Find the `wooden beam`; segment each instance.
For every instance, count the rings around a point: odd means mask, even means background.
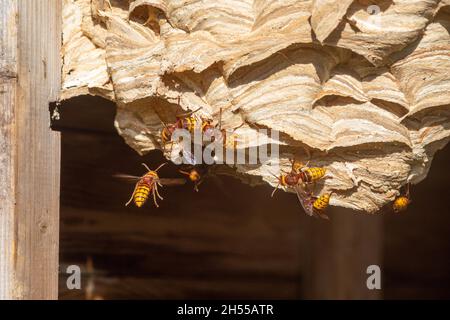
[[[309,299],[382,299],[382,290],[369,290],[366,283],[368,276],[367,267],[371,265],[378,265],[381,269],[381,281],[383,281],[383,215],[376,215],[356,214],[349,210],[338,208],[331,208],[329,214],[331,221],[315,220],[308,219],[308,240],[305,244],[307,254],[304,275],[305,279],[304,296]]]
[[[14,173],[15,165],[13,157],[14,151],[14,132],[13,128],[14,124],[15,101],[17,81],[17,72],[16,53],[17,41],[16,35],[17,29],[16,20],[17,6],[14,1],[0,1],[0,111],[0,219],[0,299],[4,299],[10,297],[12,279],[13,255],[14,227],[14,210],[15,196]]]
[[[60,83],[61,0],[42,0],[38,1],[20,0],[16,1],[0,0],[0,38],[1,42],[0,69],[0,99],[1,103],[0,128],[0,299],[56,299],[58,295],[58,263],[59,207],[60,135],[50,130],[50,122],[48,109],[49,102],[58,100]]]

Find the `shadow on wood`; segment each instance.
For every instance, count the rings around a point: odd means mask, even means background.
[[[307,298],[354,299],[442,297],[450,297],[449,275],[444,272],[450,265],[448,209],[443,201],[429,201],[438,195],[448,194],[446,180],[439,171],[448,163],[449,151],[438,153],[429,179],[413,189],[414,201],[409,211],[402,215],[387,214],[383,216],[356,215],[340,209],[330,210],[331,222],[309,219],[301,210],[295,195],[278,192],[274,199],[270,198],[271,187],[251,188],[230,177],[222,177],[226,192],[211,180],[206,180],[197,194],[190,183],[182,187],[161,189],[164,200],[158,210],[149,202],[144,208],[124,207],[134,186],[111,178],[116,173],[140,175],[145,171],[140,163],[145,162],[153,168],[165,161],[158,150],[140,158],[113,130],[115,106],[101,98],[81,97],[59,105],[60,120],[52,126],[62,131],[61,238],[60,298],[146,299],[151,298],[267,298],[290,299]],[[71,264],[80,265],[84,271],[82,291],[67,290],[65,267]],[[366,290],[367,266],[380,263],[382,271],[383,292]],[[160,171],[164,177],[179,177],[176,166],[170,164]]]

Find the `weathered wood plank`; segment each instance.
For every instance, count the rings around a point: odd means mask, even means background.
[[[305,283],[305,297],[311,299],[381,299],[383,290],[369,290],[365,282],[369,276],[366,272],[368,265],[378,265],[382,269],[383,245],[383,215],[368,215],[354,214],[349,210],[333,208],[330,212],[331,221],[308,221],[309,243],[307,244],[308,260],[304,270]]]
[[[9,53],[5,60],[2,54],[2,65],[10,65],[5,70],[14,71],[7,76],[9,84],[3,94],[1,146],[3,155],[2,166],[6,174],[1,179],[2,198],[1,209],[2,218],[1,222],[2,266],[0,278],[5,281],[0,287],[1,298],[34,299],[57,299],[59,216],[59,178],[60,138],[59,133],[51,132],[48,109],[49,102],[57,100],[59,95],[60,81],[61,0],[45,0],[39,1],[20,0],[0,2],[2,26],[7,23],[12,28],[1,37],[8,39],[6,43]]]
[[[149,206],[145,208],[145,212],[124,208],[120,211],[108,209],[104,211],[65,207],[61,207],[61,263],[85,266],[88,257],[92,257],[94,263],[95,289],[94,293],[107,299],[128,298],[250,298],[299,298],[301,257],[297,244],[301,243],[297,212],[287,212],[285,218],[255,209],[240,212],[232,209],[226,210],[222,204],[214,208],[214,198],[210,196],[206,201],[210,209],[190,203],[187,197],[176,197],[165,189],[165,202],[181,201],[188,207],[184,211],[165,205],[157,210]],[[61,267],[60,299],[75,295],[80,297],[84,293],[66,289],[64,284],[68,276]],[[110,198],[120,200],[126,194],[110,194]],[[82,281],[88,281],[90,276],[82,271]],[[87,290],[87,284],[82,282],[82,290]],[[242,205],[243,199],[235,200]],[[204,194],[211,194],[205,188]]]
[[[0,116],[0,299],[4,299],[10,297],[12,278],[13,257],[14,227],[14,210],[15,194],[14,175],[15,165],[13,157],[15,151],[14,132],[15,102],[17,79],[17,65],[16,61],[17,47],[17,23],[16,19],[17,9],[17,5],[16,1],[2,1],[0,3]]]

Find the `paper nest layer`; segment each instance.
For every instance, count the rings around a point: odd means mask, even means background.
[[[199,115],[218,121],[219,110],[223,108],[222,127],[230,129],[237,128],[237,136],[252,143],[278,143],[281,152],[280,163],[283,169],[289,171],[289,159],[296,157],[313,165],[327,167],[329,177],[315,186],[315,194],[334,191],[330,204],[372,213],[377,211],[396,197],[401,187],[409,182],[415,184],[425,178],[435,152],[445,146],[450,136],[450,1],[428,0],[367,1],[331,0],[137,0],[133,1],[93,0],[64,0],[63,60],[63,99],[85,94],[98,95],[117,103],[118,109],[115,124],[119,133],[131,147],[141,154],[161,148],[160,133],[164,123],[174,122],[176,113],[201,108]],[[272,174],[272,162],[258,165],[237,165],[235,174],[243,178],[259,177],[274,186],[278,183]],[[245,139],[254,136],[259,128],[278,130],[281,134],[276,142],[259,133],[259,140]],[[306,159],[305,148],[311,153],[311,159]]]

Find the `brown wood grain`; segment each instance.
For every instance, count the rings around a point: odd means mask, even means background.
[[[294,195],[278,192],[274,199],[270,198],[271,187],[252,188],[231,178],[222,178],[226,193],[212,181],[206,181],[197,194],[189,184],[178,188],[164,188],[161,193],[165,198],[158,210],[150,204],[141,209],[124,207],[133,186],[111,178],[114,173],[142,174],[141,161],[154,167],[164,161],[158,151],[141,158],[113,131],[114,104],[95,98],[79,98],[60,107],[61,118],[58,127],[62,130],[61,247],[60,298],[64,299],[195,298],[340,298],[395,299],[450,298],[450,219],[446,200],[449,196],[447,167],[450,159],[450,149],[438,152],[428,179],[412,188],[413,202],[407,212],[400,214],[386,213],[380,217],[330,209],[330,222],[307,218],[301,210]],[[82,290],[67,290],[65,266],[73,263],[85,267],[90,258],[93,262],[94,269],[82,276]],[[382,291],[368,291],[366,285],[366,269],[369,264],[380,264],[382,273]],[[177,176],[176,167],[168,165],[160,172],[164,177]],[[90,115],[95,115],[96,127],[84,121]]]
[[[310,290],[321,290],[322,297],[329,298],[346,297],[355,299],[370,295],[365,287],[365,271],[369,263],[379,263],[381,244],[377,217],[353,215],[344,218],[345,213],[330,211],[331,222],[309,218],[303,213],[295,195],[279,192],[271,199],[271,187],[249,187],[230,177],[221,177],[225,192],[212,180],[205,181],[197,194],[190,184],[175,188],[164,188],[161,193],[165,198],[158,210],[150,203],[141,209],[123,206],[134,186],[112,178],[113,173],[141,174],[144,170],[140,163],[145,162],[154,168],[164,160],[158,151],[142,158],[129,148],[118,136],[79,131],[70,130],[62,132],[62,154],[61,259],[63,263],[84,266],[88,258],[92,257],[95,268],[93,281],[90,275],[84,279],[83,289],[90,280],[95,288],[93,296],[105,298],[245,298],[292,298],[311,297]],[[64,284],[68,276],[61,272],[60,299],[86,298],[85,292],[68,291]],[[177,177],[177,167],[169,165],[160,171],[163,177]],[[314,287],[305,287],[310,281],[314,281]],[[369,238],[365,242],[361,227]],[[317,263],[313,266],[308,264],[311,258]]]
[[[326,221],[308,221],[307,231],[310,242],[307,247],[308,266],[302,271],[306,280],[305,289],[305,297],[312,299],[381,299],[383,290],[369,290],[365,282],[369,276],[366,272],[369,265],[376,265],[383,269],[383,215],[364,215],[340,208],[334,208],[329,212],[334,221],[330,223]]]
[[[6,32],[1,32],[2,48],[7,54],[1,56],[2,101],[1,130],[2,168],[0,184],[2,190],[1,217],[1,259],[0,284],[1,297],[23,299],[57,299],[59,218],[59,186],[60,134],[50,131],[49,102],[58,100],[60,82],[61,0],[47,0],[37,1],[21,0],[1,2],[1,25],[8,28]]]
[[[141,209],[123,206],[132,191],[133,185],[113,178],[113,173],[141,174],[145,171],[140,162],[145,162],[152,168],[164,161],[159,151],[142,158],[128,147],[118,135],[103,135],[69,131],[62,132],[62,155],[61,260],[65,265],[76,264],[84,267],[89,256],[93,260],[95,275],[95,294],[107,299],[114,298],[266,298],[286,298],[299,297],[301,285],[300,273],[302,261],[299,249],[302,242],[302,214],[297,205],[295,196],[281,193],[274,199],[270,198],[271,188],[267,187],[251,188],[230,177],[223,178],[225,191],[213,180],[204,181],[198,193],[194,191],[191,183],[184,186],[162,188],[161,193],[164,198],[157,210],[150,201]],[[85,282],[81,293],[66,288],[65,283],[67,277],[62,266],[60,276],[60,298],[85,298]],[[177,167],[168,164],[160,173],[162,177],[178,177]]]
[[[10,1],[2,1],[0,5],[0,114],[0,299],[4,299],[11,296],[12,284],[14,230],[15,174],[15,164],[13,155],[15,151],[15,129],[14,131],[17,81],[17,65],[16,61],[17,55],[17,23],[16,18],[17,10],[17,6],[16,2]]]

